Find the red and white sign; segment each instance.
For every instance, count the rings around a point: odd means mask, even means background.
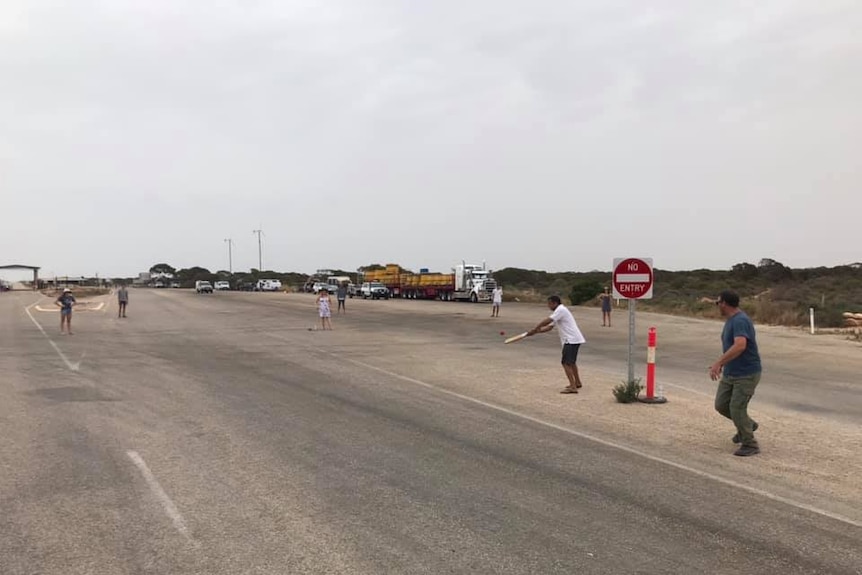
[[[614,258],[613,284],[613,297],[619,299],[651,299],[653,288],[653,270],[651,258]]]

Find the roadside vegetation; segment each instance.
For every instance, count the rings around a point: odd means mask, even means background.
[[[763,259],[758,264],[740,263],[727,270],[709,270],[673,271],[655,269],[654,298],[638,302],[638,309],[685,316],[717,318],[718,313],[713,302],[722,289],[733,289],[741,295],[743,308],[756,322],[770,325],[803,326],[808,324],[809,308],[815,307],[817,325],[821,327],[840,327],[844,325],[843,312],[862,312],[862,264],[831,267],[792,269],[772,259]],[[600,306],[596,297],[611,280],[611,273],[598,271],[553,273],[515,268],[506,268],[495,272],[496,279],[503,284],[506,300],[543,301],[550,293],[565,297],[574,305]],[[621,301],[616,309],[626,309],[626,301]]]

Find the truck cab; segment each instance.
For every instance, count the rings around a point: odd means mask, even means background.
[[[455,286],[454,299],[459,300],[468,300],[472,302],[487,302],[491,301],[493,291],[496,287],[496,282],[493,278],[490,270],[486,269],[484,264],[480,266],[476,264],[466,264],[465,261],[453,268],[455,276]]]

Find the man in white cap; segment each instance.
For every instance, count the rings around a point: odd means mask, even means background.
[[[55,303],[60,308],[61,314],[61,334],[64,334],[64,329],[70,335],[72,335],[71,328],[72,308],[77,303],[69,288],[65,288],[60,296]]]

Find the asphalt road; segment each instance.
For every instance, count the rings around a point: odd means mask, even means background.
[[[59,336],[57,312],[39,311],[34,294],[0,293],[0,573],[12,575],[163,573],[239,574],[328,573],[862,573],[862,527],[669,464],[463,394],[448,392],[411,376],[411,362],[438,363],[470,361],[485,349],[487,326],[468,306],[428,315],[401,302],[349,302],[351,316],[337,319],[334,333],[308,332],[315,315],[308,297],[227,292],[200,296],[184,290],[132,290],[128,319],[116,319],[116,308],[75,313],[73,336]],[[818,406],[838,418],[859,418],[860,400],[849,394]],[[607,344],[587,361],[618,364],[623,347],[606,331]],[[709,347],[680,350],[675,370],[681,381]],[[404,354],[402,375],[371,367],[378,356]],[[804,375],[789,373],[787,386],[803,385]],[[503,317],[497,326],[523,325]],[[445,339],[446,354],[435,352]],[[526,345],[519,353],[539,353]]]

